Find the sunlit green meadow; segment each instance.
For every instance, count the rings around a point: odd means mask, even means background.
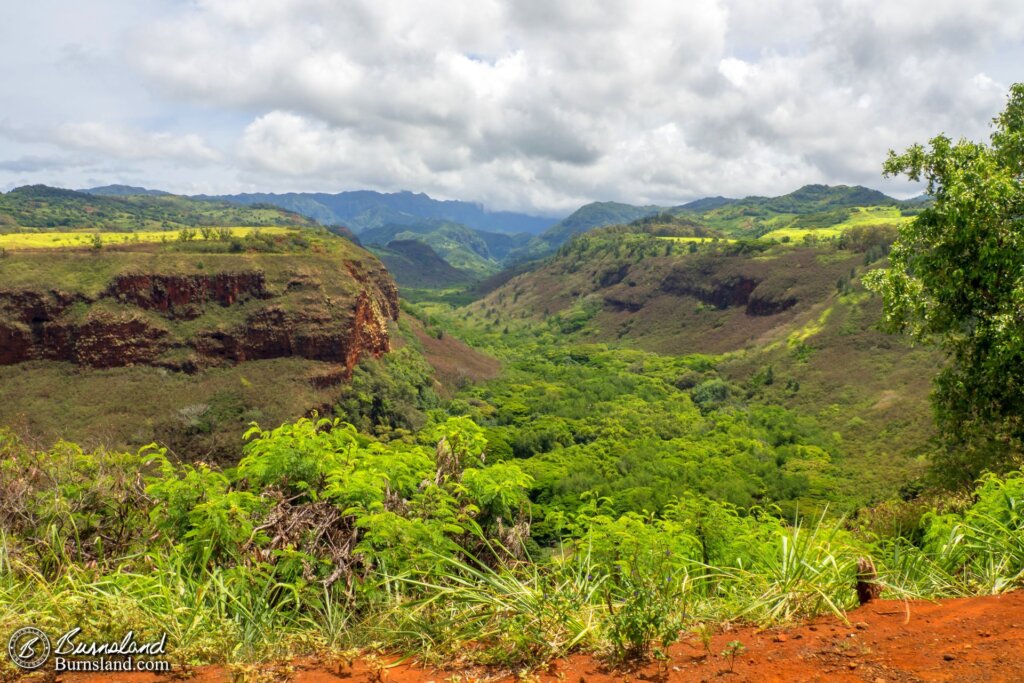
[[[155,243],[176,241],[180,239],[180,230],[147,230],[131,232],[119,232],[78,230],[63,232],[24,232],[5,234],[0,234],[0,249],[28,249],[77,248],[94,246],[97,234],[103,245],[134,243]],[[281,235],[287,233],[294,228],[280,227],[261,227],[240,226],[228,228],[232,237],[244,237],[256,232],[269,235]],[[203,238],[198,230],[194,230],[196,240]]]
[[[707,243],[711,242],[728,243],[732,243],[737,240],[729,238],[711,237],[679,236],[659,236],[658,239],[676,242],[685,243],[695,242],[696,243]]]
[[[809,235],[819,239],[837,238],[846,230],[853,227],[872,225],[888,225],[897,226],[912,219],[914,217],[903,216],[897,207],[878,206],[874,207],[858,207],[854,208],[848,218],[840,223],[824,227],[784,227],[773,230],[763,235],[762,239],[780,241],[788,237],[790,241],[801,240]]]

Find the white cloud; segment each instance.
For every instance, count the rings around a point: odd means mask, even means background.
[[[750,64],[740,59],[729,57],[720,61],[718,65],[718,70],[730,83],[739,88],[744,87],[753,70]]]
[[[593,199],[670,203],[708,194],[775,194],[809,182],[858,183],[884,187],[879,168],[886,152],[939,133],[983,137],[1023,56],[1024,7],[1013,0],[910,0],[894,3],[877,0],[693,0],[598,0],[586,3],[515,0],[415,2],[411,0],[163,0],[160,13],[135,18],[111,41],[136,70],[121,72],[119,80],[134,84],[120,99],[109,81],[86,118],[66,113],[47,142],[25,140],[0,147],[0,158],[37,159],[50,156],[32,145],[56,144],[69,152],[129,160],[152,177],[168,164],[198,165],[189,182],[209,191],[277,190],[407,189],[484,202],[492,207],[564,212]],[[78,55],[110,52],[83,33],[52,50],[63,65]],[[27,127],[24,111],[10,117],[9,127]]]
[[[55,132],[55,139],[68,147],[96,152],[109,157],[130,160],[169,160],[188,163],[203,164],[220,160],[221,155],[212,149],[197,134],[175,135],[164,132],[142,132],[97,122],[62,124]]]

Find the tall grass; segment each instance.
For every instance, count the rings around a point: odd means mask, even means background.
[[[560,561],[543,564],[510,560],[508,553],[500,553],[497,564],[453,557],[439,557],[442,569],[436,577],[428,580],[407,576],[395,578],[414,589],[416,597],[408,602],[395,601],[389,615],[405,645],[420,653],[451,658],[468,646],[474,648],[479,661],[509,665],[536,664],[568,653],[578,647],[596,642],[604,608],[599,593],[607,577],[594,566],[589,553],[574,554]]]
[[[0,529],[0,634],[29,623],[56,633],[77,625],[96,638],[119,637],[130,628],[143,638],[167,632],[178,662],[245,662],[363,647],[406,653],[432,662],[481,663],[528,669],[581,648],[616,658],[645,657],[674,641],[682,632],[729,619],[776,625],[828,612],[842,618],[856,603],[854,587],[858,557],[872,557],[888,598],[940,598],[1001,592],[1024,585],[1024,476],[982,482],[974,504],[962,513],[929,516],[924,542],[919,546],[901,538],[869,543],[848,532],[841,521],[820,519],[789,524],[737,517],[752,539],[712,563],[668,548],[688,548],[693,539],[681,539],[677,527],[651,525],[642,545],[627,546],[614,536],[579,532],[547,560],[521,560],[494,543],[482,546],[491,554],[480,558],[463,548],[427,551],[435,561],[420,569],[375,570],[360,579],[358,586],[329,585],[294,577],[285,580],[272,563],[195,564],[181,548],[164,546],[149,554],[134,554],[107,568],[81,566],[63,555],[66,544],[54,541],[51,562],[62,570],[52,574],[20,558],[16,540]]]
[[[774,546],[766,549],[757,565],[737,577],[743,585],[753,587],[754,591],[741,615],[766,623],[782,623],[793,619],[829,612],[844,620],[844,613],[854,602],[853,587],[855,583],[857,560],[860,550],[843,541],[841,524],[837,522],[829,523],[822,517],[813,527],[807,528],[799,521],[779,535]]]

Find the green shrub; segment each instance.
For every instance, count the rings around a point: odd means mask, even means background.
[[[101,450],[89,453],[77,445],[61,441],[48,451],[37,451],[28,447],[10,433],[0,429],[0,531],[9,534],[16,539],[17,546],[41,573],[52,577],[73,564],[99,563],[106,565],[138,548],[150,531],[145,514],[145,497],[140,472],[144,455]]]
[[[715,378],[704,382],[696,386],[691,393],[692,400],[704,411],[711,410],[727,400],[730,392],[728,384],[721,379]]]

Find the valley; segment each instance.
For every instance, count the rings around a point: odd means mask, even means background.
[[[624,3],[161,0],[138,3],[9,3],[0,31],[0,67],[6,95],[0,117],[0,683],[525,683],[752,682],[946,683],[1024,681],[1024,82],[1019,82],[1024,3],[846,2],[841,3],[645,2]]]
[[[308,413],[339,414],[374,431],[423,426],[431,409],[466,413],[485,428],[495,458],[505,449],[536,482],[530,492],[540,524],[551,504],[559,514],[572,511],[579,496],[591,490],[610,497],[618,511],[659,511],[683,491],[698,492],[742,506],[779,504],[785,515],[827,509],[847,513],[884,500],[923,474],[921,460],[933,435],[926,400],[935,354],[876,331],[880,302],[860,285],[860,276],[880,263],[901,219],[895,201],[849,188],[806,189],[782,198],[698,202],[672,213],[650,207],[582,209],[563,225],[589,228],[545,259],[487,289],[485,278],[513,256],[515,237],[434,221],[363,229],[354,240],[367,242],[383,264],[351,241],[316,227],[210,227],[126,232],[70,233],[36,228],[0,235],[11,247],[0,263],[4,318],[3,423],[19,425],[36,444],[67,437],[90,446],[138,447],[157,439],[179,453],[229,462],[237,458],[237,436],[250,420],[278,422]],[[442,359],[424,357],[423,340],[450,345],[462,338],[506,369],[497,382],[476,383]],[[388,403],[390,392],[406,396],[397,410],[361,406],[354,415],[341,408],[360,392],[348,386],[362,358],[389,388],[372,402]],[[777,212],[767,228],[802,232],[802,239],[778,241],[732,222],[737,206]],[[622,446],[604,423],[639,400],[646,408],[614,418],[623,430],[645,438],[609,461],[607,453]],[[389,376],[402,371],[381,358],[398,347],[416,369],[411,388]],[[68,214],[97,196],[34,189],[35,194],[57,197]],[[573,394],[556,400],[526,401],[526,397],[551,385],[552,377]],[[726,417],[750,431],[753,441],[741,446],[716,424]],[[779,420],[799,426],[791,448],[773,434]],[[64,388],[59,419],[44,408],[56,383]],[[165,194],[126,196],[140,205],[185,201]],[[416,302],[403,304],[409,320],[399,317],[399,289],[408,287]],[[208,200],[186,200],[198,208],[170,222],[187,224]],[[821,229],[813,218],[828,222],[838,210],[846,222]],[[721,443],[680,459],[691,443],[710,444]],[[632,224],[599,226],[620,216],[640,216]],[[152,385],[154,399],[139,400],[141,387]],[[453,290],[469,304],[445,304]],[[806,227],[776,228],[802,216]],[[883,204],[854,206],[863,197]],[[676,427],[657,426],[672,414]]]
[[[857,601],[851,583],[861,557],[872,556],[888,598],[966,596],[995,589],[984,555],[966,557],[940,539],[950,525],[989,534],[984,508],[1021,484],[1014,474],[980,483],[974,498],[951,504],[928,462],[938,439],[928,399],[940,352],[879,331],[883,299],[863,285],[887,260],[898,230],[921,208],[854,188],[812,186],[780,198],[712,199],[670,209],[600,205],[552,228],[541,251],[537,236],[491,232],[428,217],[372,227],[324,226],[266,204],[258,209],[273,225],[232,226],[238,214],[207,215],[209,199],[132,194],[138,230],[19,226],[0,234],[0,425],[0,489],[18,493],[0,517],[18,540],[3,547],[5,562],[39,566],[51,582],[82,562],[98,568],[77,587],[92,610],[114,599],[141,633],[166,625],[167,611],[190,615],[172,623],[180,661],[235,662],[278,658],[265,630],[248,631],[249,612],[208,602],[211,583],[243,575],[235,600],[251,600],[251,588],[266,582],[267,627],[300,639],[316,633],[316,645],[289,645],[287,652],[323,658],[340,647],[406,652],[425,663],[526,671],[583,650],[612,667],[669,650],[682,632],[706,632],[734,619],[772,627],[830,612],[839,619]],[[186,580],[153,612],[125,554],[155,545],[168,542],[173,557],[152,567],[159,592]],[[33,189],[78,216],[96,196]],[[24,607],[39,619],[62,599],[49,583]],[[291,585],[317,625],[301,620],[272,584]],[[61,527],[59,540],[33,541],[40,524]],[[159,202],[167,228],[152,229],[149,202]],[[68,505],[38,507],[57,485]],[[15,463],[31,460],[39,475],[24,481]],[[96,588],[110,576],[118,586],[103,595]],[[16,572],[0,591],[20,591]],[[328,634],[337,608],[347,621]]]

